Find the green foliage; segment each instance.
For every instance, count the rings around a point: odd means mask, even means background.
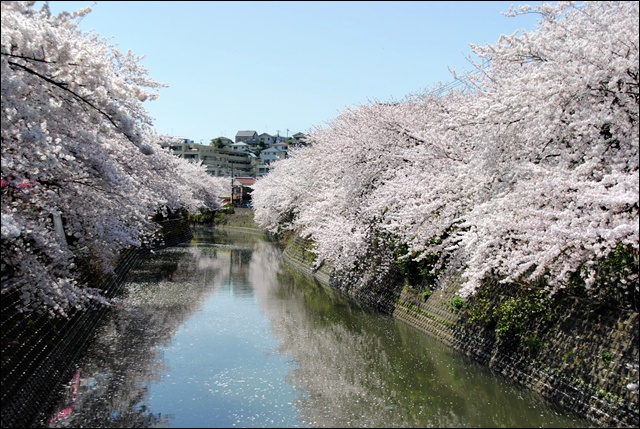
[[[486,289],[482,289],[476,296],[472,306],[470,306],[467,312],[469,322],[480,322],[485,324],[490,327],[495,327],[495,321],[493,318],[489,317],[491,309],[491,304],[492,302]]]
[[[524,343],[527,348],[532,351],[536,351],[540,349],[541,348],[543,344],[541,339],[535,335],[530,335],[532,336],[528,336],[524,339]]]
[[[215,138],[217,139],[212,139],[210,143],[210,146],[213,146],[217,148],[224,148],[225,146],[221,138]]]
[[[227,223],[227,218],[228,214],[223,211],[217,211],[219,212],[215,212],[213,221],[214,225],[223,225]]]
[[[419,261],[415,259],[422,255],[416,252],[412,253],[409,257],[405,256],[408,250],[404,244],[397,247],[394,253],[394,257],[396,265],[408,284],[413,286],[425,283],[429,285],[435,284],[437,277],[440,272],[436,267],[440,257],[438,254],[432,253],[422,257]]]
[[[614,251],[598,262],[596,266],[596,287],[587,289],[583,280],[582,269],[573,274],[570,284],[571,293],[598,301],[609,306],[613,306],[638,311],[639,307],[639,300],[637,286],[639,274],[639,259],[638,250],[631,247],[619,244]]]
[[[502,284],[495,280],[487,281],[469,303],[466,313],[468,322],[484,324],[485,328],[494,330],[497,339],[515,346],[520,345],[533,353],[537,352],[545,344],[539,334],[553,328],[553,322],[558,302],[555,298],[551,298],[544,290],[533,287],[527,288]],[[572,353],[565,353],[563,360],[568,360],[572,358]]]
[[[419,294],[425,301],[432,295],[433,291],[430,289],[426,289]]]
[[[460,297],[458,296],[454,296],[450,301],[450,307],[453,311],[457,312],[461,310],[465,305],[465,301]]]
[[[199,209],[197,213],[187,213],[187,219],[192,222],[204,224],[207,223],[212,223],[214,218],[214,212],[210,210]]]
[[[438,278],[447,264],[448,258],[439,252],[409,252],[407,244],[391,237],[386,237],[387,242],[395,244],[394,257],[395,263],[400,272],[405,278],[405,283],[412,286],[431,286],[435,285]],[[442,244],[451,234],[458,230],[459,226],[454,223],[445,231],[439,236],[433,236],[429,241],[428,245],[438,246]],[[385,206],[384,213],[388,212],[389,208]]]
[[[491,317],[495,319],[496,325],[495,331],[498,338],[502,339],[513,338],[520,338],[525,331],[531,326],[538,323],[550,320],[551,310],[551,301],[540,291],[510,298],[495,307]]]
[[[610,352],[606,351],[602,353],[601,357],[603,361],[605,364],[609,364],[610,363],[612,359],[612,355]]]

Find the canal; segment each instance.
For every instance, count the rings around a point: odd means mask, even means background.
[[[196,227],[191,242],[158,251],[143,261],[127,276],[121,303],[110,313],[82,360],[50,418],[42,422],[43,427],[415,427],[590,427],[591,423],[547,404],[540,396],[506,380],[427,335],[388,316],[371,312],[288,265],[282,258],[281,249],[262,234],[237,230]]]

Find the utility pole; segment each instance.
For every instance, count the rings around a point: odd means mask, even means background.
[[[234,185],[233,187],[234,178],[233,163],[229,162],[231,163],[231,204],[233,208],[235,206],[234,201]]]

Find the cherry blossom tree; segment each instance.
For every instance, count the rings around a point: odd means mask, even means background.
[[[417,235],[418,228],[430,229],[422,232],[430,238],[442,235],[453,223],[461,206],[456,189],[454,167],[464,165],[464,146],[449,144],[449,139],[441,139],[449,125],[439,119],[446,110],[445,100],[438,97],[417,97],[398,103],[383,103],[375,102],[357,109],[348,109],[332,121],[327,128],[316,130],[312,135],[311,146],[296,150],[290,159],[277,163],[270,175],[258,181],[253,195],[257,221],[275,231],[279,228],[292,229],[316,242],[317,265],[327,260],[340,269],[349,270],[383,240],[393,247],[413,241],[415,246],[410,253],[423,252],[422,242]],[[431,192],[437,182],[442,185],[437,203],[423,204],[420,188],[413,185],[422,180],[432,180]],[[440,217],[440,221],[425,223],[423,219],[428,210]],[[284,206],[273,203],[284,199],[288,202]],[[422,204],[420,211],[416,209],[416,204]],[[446,217],[442,207],[449,211]]]
[[[531,34],[504,36],[493,46],[472,46],[473,51],[490,66],[472,82],[479,91],[470,112],[483,127],[485,137],[477,141],[478,160],[485,178],[477,182],[493,190],[484,201],[478,201],[464,222],[465,232],[460,238],[461,247],[468,256],[467,282],[464,291],[471,293],[489,271],[504,277],[506,283],[524,276],[528,281],[543,277],[553,290],[564,287],[576,272],[584,279],[587,287],[594,287],[600,263],[621,247],[637,255],[638,249],[638,4],[633,2],[589,2],[576,6],[571,2],[559,2],[557,6],[543,5],[532,11],[541,15],[537,31]],[[620,281],[637,283],[637,267],[634,273],[628,273]],[[531,12],[530,8],[524,7],[513,14]]]
[[[456,78],[456,85],[437,87],[392,103],[373,102],[346,111],[307,137],[312,146],[297,151],[292,159],[276,164],[268,176],[258,181],[253,194],[257,221],[271,229],[287,228],[314,240],[319,263],[325,259],[347,271],[381,240],[404,252],[398,259],[429,260],[434,275],[444,268],[463,271],[462,296],[472,295],[487,277],[497,277],[506,283],[539,282],[553,293],[579,278],[587,288],[610,286],[638,295],[638,4],[634,2],[561,2],[512,10],[509,14],[536,13],[541,17],[535,31],[501,37],[495,45],[473,46],[472,72]],[[629,263],[613,274],[604,267],[622,252]]]
[[[2,131],[2,295],[20,291],[23,310],[42,310],[64,315],[71,308],[81,308],[92,300],[107,303],[98,290],[78,282],[78,264],[89,262],[107,272],[112,270],[119,253],[127,247],[145,245],[158,227],[152,220],[154,215],[182,210],[194,211],[201,207],[218,209],[222,184],[206,174],[204,167],[174,156],[160,145],[161,136],[156,135],[142,103],[156,98],[162,85],[147,77],[148,72],[139,64],[140,58],[129,52],[125,54],[94,33],[82,32],[78,27],[79,21],[91,8],[53,16],[45,3],[41,10],[34,9],[34,2],[2,1]]]

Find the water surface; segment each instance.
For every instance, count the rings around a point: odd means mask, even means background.
[[[284,263],[280,248],[260,234],[198,227],[191,243],[159,251],[129,274],[121,306],[111,314],[79,366],[77,377],[70,382],[66,402],[59,405],[59,415],[50,422],[51,427],[525,427],[589,427],[590,423],[551,406],[538,395],[504,379],[425,334],[390,317],[371,312]]]

